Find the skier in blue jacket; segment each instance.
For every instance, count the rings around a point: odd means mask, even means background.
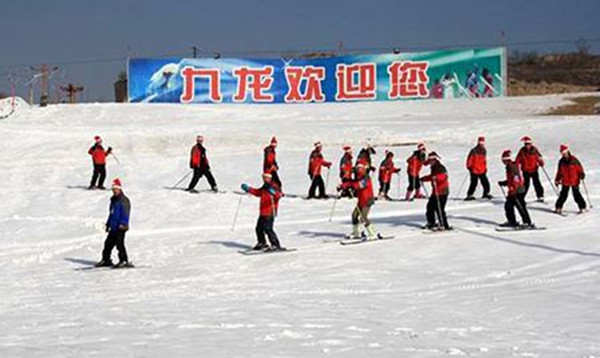
[[[131,208],[129,199],[123,193],[121,183],[119,179],[113,179],[112,188],[113,195],[110,201],[109,217],[106,223],[106,231],[108,234],[104,244],[104,248],[102,254],[102,260],[95,265],[97,267],[112,266],[117,268],[128,267],[134,267],[129,262],[124,242],[125,238],[125,234],[129,227],[130,208]],[[111,255],[112,251],[115,245],[118,251],[119,262],[113,266]]]

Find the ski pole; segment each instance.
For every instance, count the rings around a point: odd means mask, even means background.
[[[586,185],[585,180],[581,179],[585,191],[589,206],[590,210],[591,209],[593,208],[593,204],[592,204],[588,190]]]
[[[331,168],[327,167],[327,173],[325,187],[325,193],[327,193],[327,188],[329,183],[330,173],[330,169]]]
[[[333,203],[328,222],[332,222],[332,218],[334,213],[337,201],[339,200],[337,194],[336,196]]]
[[[552,181],[544,166],[541,166],[542,170],[544,173],[547,179],[554,191],[558,198],[559,194],[558,190]]]
[[[240,195],[240,199],[239,199],[233,222],[231,230],[233,232],[235,229],[236,224],[240,209],[243,197],[244,197],[244,195]]]
[[[468,177],[469,177],[469,173],[467,172],[465,175],[463,180],[459,188],[459,190],[456,197],[458,199],[460,199],[461,194]]]
[[[115,160],[118,165],[121,166],[121,164],[116,155],[111,151],[110,155],[112,155],[112,156]]]
[[[432,179],[433,192],[431,194],[435,196],[437,203],[437,211],[439,222],[438,226],[440,229],[444,228],[445,230],[445,226],[443,222],[442,209],[441,205],[441,201],[438,194],[436,193],[437,191],[436,185],[434,179]]]
[[[397,195],[400,200],[401,197],[401,179],[400,174],[398,174],[397,179]]]
[[[189,171],[186,175],[181,178],[170,190],[175,190],[173,189],[177,188],[177,186],[189,176],[193,171]]]
[[[418,179],[421,185],[421,186],[423,189],[425,193],[426,198],[429,199],[429,194],[427,189],[422,180]]]

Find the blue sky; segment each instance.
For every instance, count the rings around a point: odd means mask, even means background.
[[[600,37],[600,0],[561,1],[557,0],[442,0],[434,1],[370,0],[305,0],[301,1],[269,0],[256,1],[246,0],[196,1],[172,0],[105,0],[101,1],[81,0],[2,0],[0,15],[0,91],[8,92],[7,76],[12,73],[23,79],[30,64],[48,63],[60,66],[54,82],[72,82],[86,86],[84,100],[113,100],[112,83],[125,64],[119,58],[173,54],[191,54],[190,46],[194,45],[208,52],[219,51],[226,55],[243,56],[245,52],[294,50],[333,49],[342,41],[345,48],[428,48],[475,43],[490,44],[503,43],[500,32],[505,31],[508,42],[546,41]],[[542,52],[575,49],[570,43],[553,45],[521,46],[521,50],[533,49]],[[600,53],[600,44],[594,42],[592,52]],[[20,83],[18,91],[25,94],[25,86]]]

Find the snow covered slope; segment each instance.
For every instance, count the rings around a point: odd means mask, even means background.
[[[376,357],[436,357],[455,354],[479,357],[600,357],[600,224],[597,209],[578,217],[572,198],[566,204],[567,218],[550,214],[555,196],[545,180],[548,204],[530,204],[533,220],[547,231],[512,234],[494,232],[494,225],[504,220],[502,199],[486,203],[449,200],[449,222],[458,229],[450,234],[422,235],[425,203],[378,202],[371,212],[378,230],[397,239],[347,247],[336,243],[350,229],[349,216],[355,202],[339,200],[332,222],[327,222],[333,202],[283,198],[275,227],[284,245],[299,248],[296,252],[248,257],[236,252],[253,244],[258,199],[243,197],[236,231],[230,231],[240,197],[232,193],[194,195],[166,189],[188,172],[188,154],[198,132],[204,134],[215,176],[221,189],[236,190],[242,182],[260,184],[262,149],[274,134],[279,138],[278,157],[286,193],[305,194],[308,188],[307,157],[315,140],[323,141],[325,158],[338,163],[343,143],[358,147],[368,141],[377,146],[377,165],[385,148],[393,150],[401,168],[414,146],[396,146],[423,140],[441,155],[450,172],[451,197],[455,197],[465,175],[464,159],[480,133],[487,136],[492,194],[502,197],[495,183],[504,176],[499,153],[506,148],[518,149],[520,136],[530,134],[546,158],[551,176],[555,172],[559,144],[567,142],[586,167],[592,200],[598,201],[600,157],[600,117],[545,117],[538,114],[565,101],[561,96],[471,101],[242,106],[123,105],[119,104],[60,105],[43,108],[24,108],[0,123],[0,170],[3,182],[0,216],[0,357],[48,357],[117,356],[154,357]],[[112,147],[121,164],[109,157],[109,179],[119,176],[132,203],[131,229],[126,241],[131,259],[142,268],[131,270],[77,270],[98,260],[104,238],[102,230],[108,211],[109,192],[81,190],[89,183],[91,164],[87,151],[97,133]],[[336,171],[329,178],[330,192],[338,182]],[[398,196],[395,179],[390,193]],[[402,170],[402,194],[407,183]]]

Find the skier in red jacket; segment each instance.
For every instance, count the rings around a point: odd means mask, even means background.
[[[206,176],[212,191],[217,192],[218,190],[217,185],[211,171],[205,148],[203,145],[204,137],[198,134],[197,139],[197,144],[192,147],[190,157],[190,168],[193,169],[193,177],[186,191],[192,192],[196,192],[195,187],[202,176]]]
[[[505,150],[502,154],[502,161],[505,165],[506,171],[506,180],[497,183],[501,186],[505,186],[509,189],[506,195],[505,210],[505,214],[507,219],[506,223],[499,225],[505,227],[518,227],[519,225],[515,216],[515,206],[519,213],[523,222],[523,227],[530,228],[534,226],[531,221],[527,208],[525,197],[525,192],[523,178],[516,162],[511,159],[512,154],[510,150]]]
[[[563,206],[568,197],[569,191],[571,189],[575,200],[579,208],[579,213],[583,213],[586,208],[586,203],[581,194],[579,187],[580,182],[585,179],[585,174],[583,166],[577,158],[573,155],[571,153],[567,145],[560,145],[560,152],[562,157],[559,161],[555,181],[556,186],[562,185],[559,197],[555,205],[555,212],[561,215]]]
[[[419,179],[424,182],[431,182],[432,186],[432,191],[427,204],[426,216],[427,222],[425,228],[431,230],[449,230],[453,229],[449,226],[445,209],[449,192],[449,181],[447,171],[445,167],[441,162],[441,158],[434,151],[429,154],[425,165],[430,165],[430,174]],[[438,225],[436,226],[436,216]]]
[[[372,155],[376,154],[376,152],[374,148],[369,144],[368,143],[365,147],[360,150],[358,156],[357,155],[356,165],[361,164],[365,166],[368,174],[375,171],[376,169],[372,164]]]
[[[481,182],[483,189],[483,193],[482,198],[491,199],[489,181],[487,177],[487,155],[485,145],[485,138],[481,135],[478,139],[478,143],[469,153],[466,164],[468,170],[470,175],[470,183],[465,200],[475,200],[474,193],[476,189],[478,180]]]
[[[536,147],[532,144],[532,140],[529,136],[525,136],[520,139],[523,141],[524,145],[519,151],[517,155],[516,162],[519,166],[523,174],[525,195],[526,197],[531,181],[533,181],[537,199],[540,203],[544,201],[544,189],[540,181],[539,174],[539,167],[543,167],[545,165],[542,155]]]
[[[94,136],[95,144],[88,150],[88,154],[92,155],[93,167],[93,174],[90,185],[87,189],[92,189],[96,188],[101,189],[105,189],[104,184],[103,186],[106,176],[106,157],[112,152],[112,148],[110,147],[105,151],[102,145],[102,140],[100,136]],[[96,182],[98,182],[98,186],[96,186]]]
[[[275,218],[278,213],[278,205],[280,198],[284,196],[277,185],[273,181],[271,173],[263,173],[263,185],[259,188],[253,188],[244,183],[240,188],[245,192],[260,198],[260,214],[256,226],[257,245],[252,249],[265,251],[272,250],[281,250],[280,242],[273,228]],[[269,238],[270,246],[266,243],[265,235]]]
[[[362,237],[360,231],[360,223],[363,222],[367,235],[367,239],[370,240],[378,239],[379,235],[375,230],[368,217],[371,206],[373,205],[375,201],[373,189],[373,185],[366,166],[364,164],[360,163],[355,166],[355,178],[338,186],[338,191],[352,188],[356,194],[357,201],[357,205],[353,211],[351,217],[353,226],[352,233],[347,237],[351,239],[358,239]]]
[[[263,172],[268,173],[272,175],[272,181],[278,186],[281,191],[282,187],[282,184],[278,174],[279,169],[276,158],[276,148],[278,143],[276,138],[277,137],[273,136],[270,142],[269,146],[264,148]]]
[[[322,154],[322,143],[317,141],[314,145],[315,149],[311,152],[309,160],[308,170],[308,174],[311,180],[311,185],[309,189],[308,199],[316,198],[315,194],[318,187],[319,193],[318,198],[327,198],[325,184],[322,177],[321,173],[322,167],[330,168],[332,163],[325,160]]]
[[[393,160],[394,154],[390,151],[386,151],[386,155],[385,159],[381,162],[379,170],[379,182],[380,186],[379,193],[379,197],[388,200],[390,200],[388,193],[390,189],[390,184],[392,175],[398,173],[401,169],[394,166]]]
[[[354,169],[353,164],[352,148],[348,145],[344,145],[342,148],[345,152],[340,160],[339,167],[339,171],[341,182],[342,184],[352,180],[353,170]],[[340,192],[341,197],[352,197],[353,195],[350,189],[345,189]]]
[[[412,194],[413,190],[415,190],[415,194],[414,198],[425,198],[421,190],[421,183],[419,179],[421,170],[426,160],[426,149],[425,144],[421,142],[417,145],[417,149],[413,153],[407,160],[407,164],[408,186],[405,198],[406,202],[413,199]]]

